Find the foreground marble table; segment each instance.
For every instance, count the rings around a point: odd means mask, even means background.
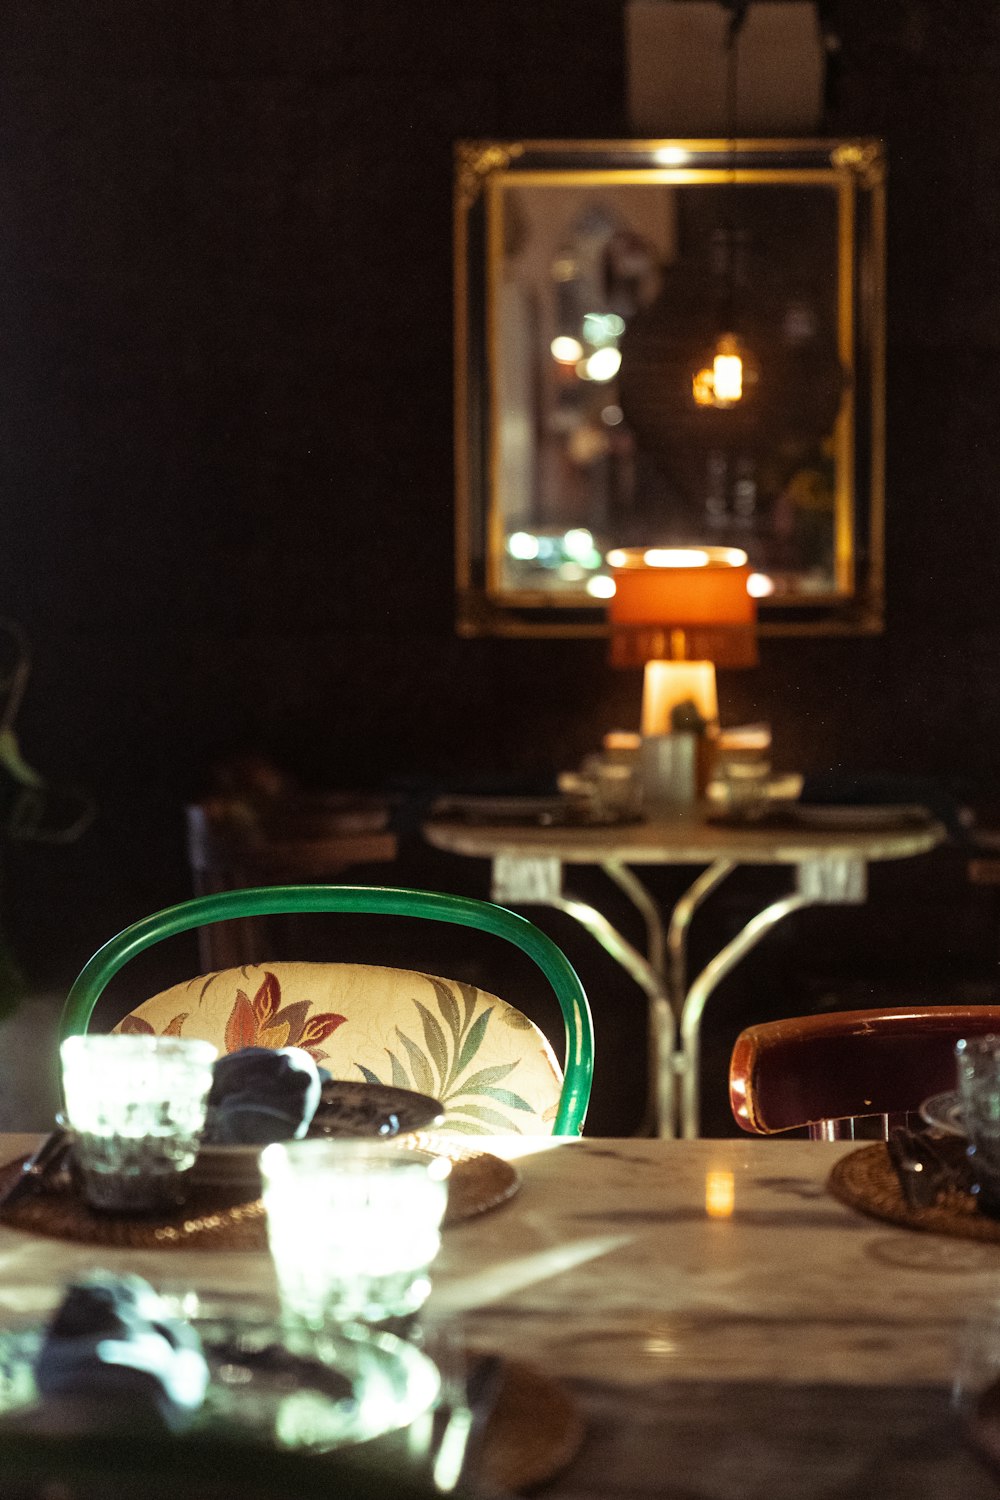
[[[920,1234],[860,1217],[825,1194],[825,1175],[851,1142],[587,1140],[487,1142],[490,1149],[518,1160],[523,1188],[507,1205],[446,1231],[431,1305],[460,1315],[475,1342],[540,1364],[571,1386],[586,1416],[589,1436],[574,1463],[545,1493],[564,1500],[623,1500],[627,1497],[716,1500],[972,1500],[1000,1496],[1000,1486],[965,1447],[948,1399],[965,1320],[1000,1293],[1000,1247]],[[176,1251],[104,1253],[0,1229],[0,1305],[21,1305],[37,1280],[62,1278],[96,1263],[134,1268],[158,1282],[188,1280],[200,1287],[268,1287],[272,1277],[266,1255]],[[21,1143],[8,1136],[0,1141],[5,1157]]]

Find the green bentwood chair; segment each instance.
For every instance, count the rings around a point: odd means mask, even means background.
[[[182,983],[142,1003],[114,1028],[122,1032],[206,1037],[226,1053],[247,1045],[302,1045],[337,1078],[360,1078],[414,1088],[444,1100],[446,1129],[472,1134],[518,1132],[578,1135],[582,1130],[592,1090],[593,1028],[588,1000],[577,974],[558,946],[525,918],[497,905],[466,897],[407,889],[334,885],[289,885],[227,891],[196,897],[141,919],[110,940],[89,960],[70,989],[61,1019],[60,1038],[86,1032],[95,1006],[108,983],[131,959],[165,939],[225,919],[308,913],[344,913],[428,919],[493,933],[525,952],[543,973],[560,1005],[565,1029],[565,1054],[562,1072],[540,1030],[514,1007],[466,983],[410,971],[347,963],[273,963],[225,970]]]

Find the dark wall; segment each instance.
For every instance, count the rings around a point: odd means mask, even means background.
[[[117,925],[189,891],[180,811],[220,757],[254,746],[312,780],[366,787],[403,774],[461,780],[472,772],[542,772],[575,762],[609,726],[633,719],[639,683],[606,668],[602,643],[458,641],[452,624],[451,147],[455,137],[627,135],[621,0],[141,0],[0,0],[0,603],[28,628],[36,666],[19,724],[25,753],[52,775],[91,786],[102,816],[78,846],[6,849],[5,919],[28,967],[44,978],[66,976]],[[1000,152],[1000,0],[843,0],[841,69],[827,131],[884,135],[890,158],[888,628],[877,640],[764,641],[760,670],[724,682],[730,718],[769,717],[783,768],[857,767],[941,774],[990,795],[1000,726],[1000,617],[996,608],[1000,241],[995,194]]]

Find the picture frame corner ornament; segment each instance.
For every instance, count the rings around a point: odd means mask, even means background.
[[[457,181],[461,197],[466,206],[471,205],[478,197],[484,182],[494,172],[506,170],[512,161],[524,153],[524,146],[519,143],[508,143],[484,140],[462,140],[455,145]]]
[[[872,187],[884,180],[886,165],[886,156],[883,141],[868,139],[838,143],[831,152],[831,162],[834,167],[851,171],[856,175],[865,187]]]

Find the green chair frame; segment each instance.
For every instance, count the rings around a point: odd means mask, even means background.
[[[563,1084],[553,1130],[554,1135],[580,1135],[589,1103],[593,1072],[593,1026],[589,1003],[579,977],[559,947],[537,927],[511,910],[477,899],[410,889],[336,885],[280,885],[227,891],[196,897],[152,914],[127,927],[94,954],[70,988],[60,1021],[59,1039],[86,1032],[96,1004],[110,980],[134,957],[165,939],[210,923],[232,918],[332,912],[418,918],[473,928],[497,935],[527,953],[547,979],[561,1008],[565,1029]]]

